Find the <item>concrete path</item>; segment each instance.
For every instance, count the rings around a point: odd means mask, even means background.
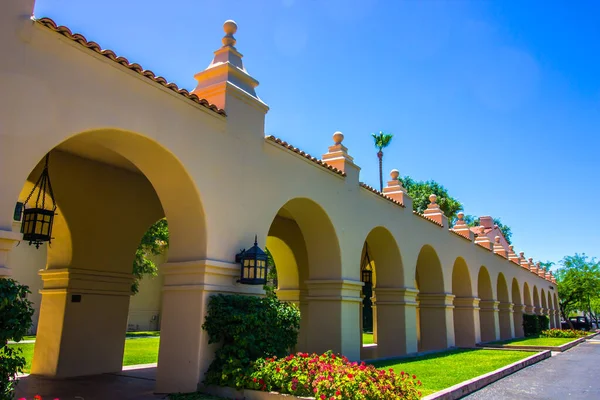
[[[52,379],[35,376],[25,376],[19,379],[16,392],[15,400],[21,398],[32,399],[34,395],[39,394],[44,399],[79,400],[152,400],[166,399],[167,395],[157,395],[153,393],[155,382],[156,364],[125,367],[122,372],[113,374],[105,374],[85,377],[65,379]]]
[[[553,353],[552,357],[515,373],[476,392],[464,398],[470,400],[495,400],[499,399],[508,400],[526,399],[531,400],[557,400],[600,399],[600,339],[591,339],[563,353]]]

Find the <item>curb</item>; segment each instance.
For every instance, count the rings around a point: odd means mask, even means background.
[[[488,373],[469,380],[462,382],[451,387],[424,397],[422,400],[454,400],[459,399],[480,389],[498,380],[524,368],[551,357],[551,352],[546,350],[517,362]]]
[[[562,352],[566,351],[579,344],[598,335],[600,333],[596,333],[585,337],[582,337],[566,343],[560,346],[533,346],[521,345],[523,346],[515,345],[491,344],[479,344],[476,346],[480,348],[497,349],[520,350],[531,351],[542,351],[547,350],[555,352]]]

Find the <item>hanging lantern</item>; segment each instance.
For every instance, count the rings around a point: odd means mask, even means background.
[[[268,256],[264,251],[258,247],[256,235],[255,237],[255,242],[253,247],[248,250],[243,250],[238,254],[236,256],[236,262],[239,262],[241,267],[241,278],[237,281],[242,284],[259,285],[265,285],[267,280]]]
[[[372,283],[372,277],[373,271],[372,269],[370,257],[368,251],[368,244],[365,244],[366,248],[365,250],[365,254],[361,263],[361,278],[362,282],[370,284]]]
[[[23,236],[23,240],[28,241],[30,245],[34,244],[37,248],[45,242],[51,243],[51,238],[53,219],[55,215],[56,205],[48,171],[49,154],[47,154],[45,160],[45,165],[41,175],[23,205],[23,219],[21,229]],[[34,205],[28,208],[28,202],[37,191],[36,199]]]

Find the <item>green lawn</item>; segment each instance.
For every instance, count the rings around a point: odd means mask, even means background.
[[[363,341],[363,345],[368,344],[374,344],[373,334],[371,333],[363,333],[362,336]]]
[[[379,368],[392,368],[398,373],[402,371],[415,375],[422,383],[422,390],[423,396],[445,389],[459,383],[487,373],[535,354],[534,352],[502,350],[460,349],[446,352],[411,358],[378,362],[373,364]]]
[[[156,363],[158,358],[159,338],[139,337],[141,338],[132,338],[125,341],[125,348],[123,364],[125,366],[143,364]],[[26,343],[24,344],[13,344],[8,346],[21,348],[24,356],[27,362],[24,372],[29,374],[34,350],[34,343]]]
[[[492,342],[492,344],[502,344],[508,346],[560,346],[569,342],[576,340],[578,338],[556,338],[534,337],[530,337],[528,338],[521,338],[508,340],[504,341],[500,341]]]

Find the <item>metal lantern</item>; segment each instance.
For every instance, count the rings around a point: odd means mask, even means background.
[[[257,237],[255,236],[254,246],[248,250],[243,250],[238,254],[236,256],[236,262],[239,262],[241,266],[241,278],[237,281],[242,284],[259,285],[263,285],[267,283],[268,260],[268,256],[263,250],[258,247],[257,241]]]
[[[365,254],[362,261],[361,266],[361,278],[362,282],[370,284],[372,283],[372,277],[373,271],[372,269],[370,257],[368,251],[368,245],[366,245]]]
[[[51,243],[51,238],[53,219],[55,215],[56,205],[48,171],[49,154],[47,154],[45,160],[45,165],[43,171],[31,192],[23,204],[23,219],[21,229],[23,236],[23,240],[28,241],[30,245],[34,244],[37,248],[45,242]],[[28,208],[28,202],[37,191],[35,203],[32,207]],[[47,202],[47,196],[49,201]]]

